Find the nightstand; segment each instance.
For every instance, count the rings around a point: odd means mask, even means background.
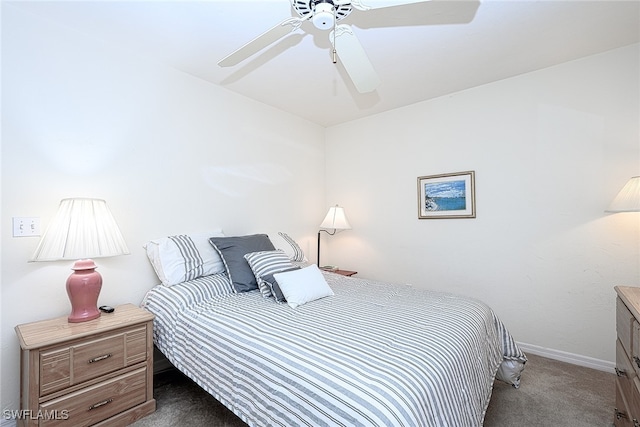
[[[640,287],[615,286],[617,295],[616,304],[616,328],[617,332],[616,349],[616,365],[615,369],[617,376],[615,384],[616,394],[615,400],[616,404],[614,415],[614,425],[618,427],[631,427],[639,425],[640,415],[640,382],[639,378],[640,366]]]
[[[21,325],[15,327],[21,345],[21,385],[19,426],[45,426],[58,425],[78,427],[98,424],[102,426],[125,426],[155,411],[156,403],[153,397],[153,314],[132,304],[116,306],[114,313],[104,313],[97,319],[79,323],[68,323],[67,316]]]
[[[335,269],[337,270],[324,270],[326,271],[338,274],[345,276],[349,276],[349,277],[354,275],[357,274],[357,271],[344,270],[340,269]]]

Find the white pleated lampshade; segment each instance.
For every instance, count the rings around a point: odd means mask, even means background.
[[[48,227],[37,247],[31,261],[53,261],[58,260],[96,258],[130,254],[122,235],[105,201],[100,199],[82,198],[69,198],[61,201],[58,211]]]
[[[326,216],[320,225],[320,229],[324,229],[343,230],[352,229],[347,219],[343,208],[337,205],[330,208]]]
[[[640,212],[640,176],[635,176],[630,179],[621,190],[605,212],[617,213],[618,212]]]

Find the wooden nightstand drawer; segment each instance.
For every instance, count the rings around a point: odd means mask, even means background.
[[[620,386],[619,378],[616,382],[616,405],[614,415],[614,423],[615,427],[633,427],[631,420],[631,415],[628,404],[626,401],[625,395]]]
[[[19,427],[31,427],[64,425],[70,427],[94,425],[107,426],[125,426],[156,410],[153,395],[153,314],[132,304],[116,306],[114,312],[86,322],[70,323],[67,316],[19,325],[15,329],[20,341],[21,353],[21,383],[20,406],[24,414],[35,414],[17,419]]]
[[[136,370],[109,380],[50,401],[41,405],[41,410],[46,413],[58,415],[58,419],[42,420],[39,426],[73,425],[75,427],[89,426],[142,403],[146,401],[146,367]]]
[[[78,341],[69,345],[59,346],[40,352],[41,386],[41,397],[45,395],[131,365],[138,362],[146,360],[147,354],[146,335],[146,327],[137,327]]]
[[[640,323],[634,320],[632,327],[632,351],[630,355],[631,362],[636,372],[636,373],[640,373]]]
[[[617,335],[628,355],[632,355],[632,340],[634,316],[619,297],[616,301],[616,321]]]
[[[615,289],[618,296],[616,302],[616,326],[618,338],[616,345],[616,407],[614,413],[614,423],[616,427],[631,427],[640,425],[640,376],[640,328],[640,287],[616,286]]]
[[[617,339],[616,348],[616,372],[620,386],[625,396],[631,396],[632,388],[634,385],[633,381],[636,377],[636,373],[627,354],[622,345],[621,341]]]
[[[632,423],[637,426],[640,419],[640,380],[637,376],[633,380],[633,384],[631,392],[631,399],[627,401],[629,408]]]

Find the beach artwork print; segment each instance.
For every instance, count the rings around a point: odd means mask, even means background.
[[[418,177],[418,184],[419,219],[440,218],[475,218],[475,175],[474,171]]]

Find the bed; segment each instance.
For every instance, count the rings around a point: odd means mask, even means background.
[[[482,426],[496,376],[517,388],[526,358],[490,307],[477,300],[456,295],[430,291],[407,284],[391,284],[322,271],[298,258],[293,259],[274,248],[252,251],[254,247],[217,252],[222,261],[222,271],[193,278],[168,285],[164,282],[148,292],[141,306],[154,313],[154,342],[172,364],[251,426]],[[277,300],[276,289],[260,287],[270,280],[281,283],[283,292],[291,282],[295,289],[305,288],[307,281],[323,282],[324,295],[317,297],[303,295],[301,305]],[[238,291],[236,282],[240,276],[232,264],[235,252],[244,253],[245,266],[256,276],[257,288]],[[276,254],[281,263],[271,262],[266,270],[247,261],[246,254]],[[291,295],[292,302],[301,296]]]

